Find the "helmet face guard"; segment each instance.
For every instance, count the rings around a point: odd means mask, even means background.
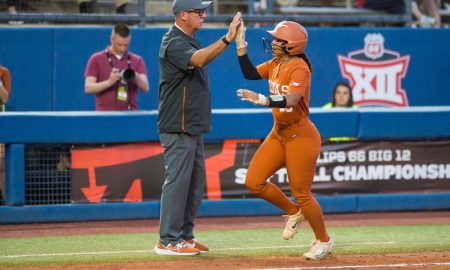
[[[271,53],[272,51],[272,46],[271,48],[272,41],[265,38],[262,38],[263,50],[267,53]]]
[[[273,43],[273,40],[268,39],[264,38],[262,38],[263,48],[264,51],[268,53],[273,53],[273,46],[275,46],[279,47],[287,54],[289,54],[286,47],[287,43],[285,40],[282,46]]]

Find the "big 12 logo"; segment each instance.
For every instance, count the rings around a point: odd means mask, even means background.
[[[408,55],[400,57],[400,53],[384,49],[384,37],[378,33],[373,34],[367,34],[364,40],[365,45],[364,49],[350,52],[347,57],[338,54],[338,58],[342,76],[348,79],[352,88],[354,103],[360,106],[370,105],[381,106],[404,107],[408,107],[408,99],[405,91],[401,86],[401,80],[405,77],[409,62],[410,56]]]

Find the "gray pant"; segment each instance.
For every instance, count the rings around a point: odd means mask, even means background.
[[[182,239],[190,239],[194,238],[193,230],[194,226],[194,221],[204,193],[206,180],[205,171],[204,148],[203,138],[201,134],[197,135],[164,133],[160,133],[160,141],[164,149],[164,154],[166,174],[166,178],[162,190],[160,216],[160,240],[165,246],[169,243],[175,245]]]

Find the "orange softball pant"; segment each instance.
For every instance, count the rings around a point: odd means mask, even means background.
[[[270,133],[258,149],[252,159],[247,172],[246,179],[246,187],[254,194],[266,200],[287,212],[288,216],[298,213],[300,207],[309,223],[317,239],[324,241],[329,241],[324,222],[323,214],[320,206],[311,193],[311,187],[313,182],[316,166],[316,162],[320,152],[321,140],[320,135],[312,122],[308,119],[303,119],[300,123],[284,127],[276,124]],[[292,196],[294,197],[298,205],[290,200],[283,192],[280,188],[266,180],[284,166],[286,167]]]

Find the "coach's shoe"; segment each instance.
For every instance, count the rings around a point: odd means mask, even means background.
[[[283,232],[283,239],[288,240],[292,238],[297,232],[297,230],[300,224],[304,219],[301,208],[298,213],[293,215],[283,215],[284,219],[285,217],[286,223],[285,228]]]
[[[205,245],[201,243],[194,238],[195,239],[185,240],[188,246],[192,248],[195,248],[199,250],[201,254],[204,254],[209,252],[209,248]]]
[[[185,256],[189,256],[196,255],[200,253],[200,250],[196,248],[189,247],[186,241],[182,240],[176,245],[175,246],[169,243],[167,246],[163,245],[159,240],[154,248],[154,252],[159,255],[166,255]]]
[[[330,237],[330,240],[327,242],[322,242],[319,240],[315,240],[312,244],[312,246],[309,252],[304,253],[303,256],[307,259],[317,260],[321,260],[325,258],[327,255],[332,253],[333,247],[333,241]]]

